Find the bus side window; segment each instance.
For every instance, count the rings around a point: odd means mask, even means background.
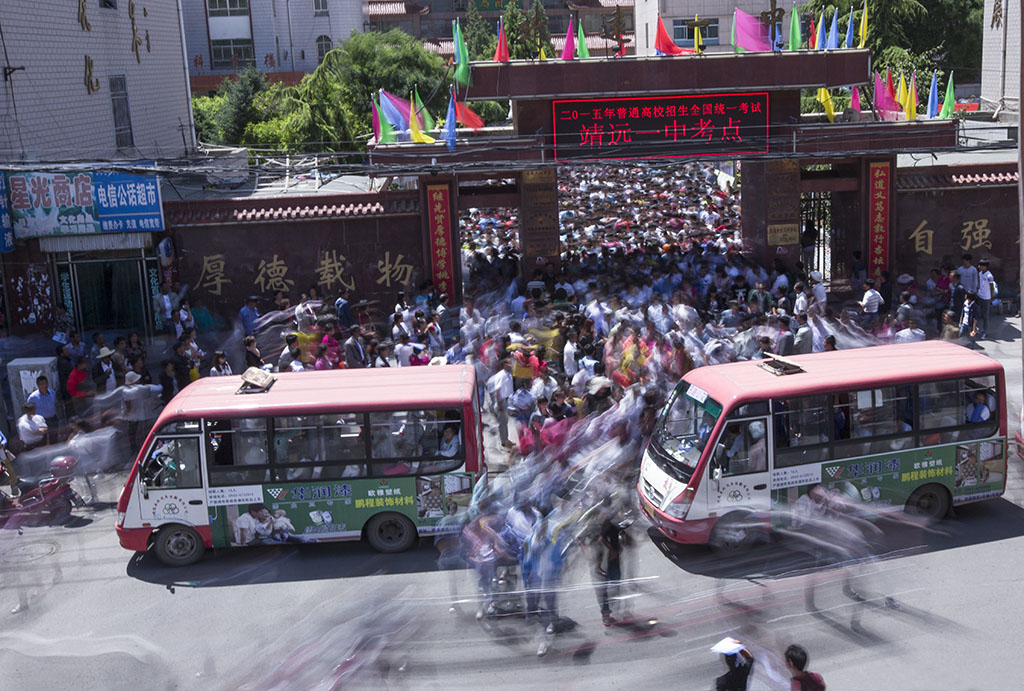
[[[837,421],[842,418],[848,431],[848,439],[840,441],[835,445],[835,457],[842,458],[885,453],[913,446],[913,412],[912,389],[904,386],[896,387],[890,386],[856,391],[843,395],[847,402],[834,405],[834,416]]]
[[[716,460],[720,465],[723,476],[732,476],[767,471],[766,424],[764,420],[728,421],[723,431],[716,449]]]
[[[207,449],[207,466],[209,479],[211,486],[225,486],[239,484],[257,484],[270,481],[269,456],[269,446],[267,435],[266,420],[262,418],[208,420],[206,437]]]
[[[775,432],[775,466],[786,467],[825,460],[827,445],[831,435],[833,422],[829,415],[829,401],[826,395],[817,395],[783,401],[777,400],[773,403],[773,424]]]
[[[321,416],[322,428],[322,438],[324,447],[322,479],[335,479],[367,476],[365,438],[363,434],[364,418],[362,413],[336,413]]]
[[[202,486],[199,464],[199,439],[194,437],[176,437],[172,438],[157,438],[152,445],[141,470],[141,478],[148,488],[166,488],[185,489],[198,488]]]
[[[920,425],[922,433],[921,443],[925,446],[957,442],[960,432],[951,429],[961,424],[961,407],[959,403],[959,385],[957,380],[922,383],[918,385],[918,396],[920,411]]]
[[[979,439],[996,434],[998,430],[999,420],[999,413],[996,392],[996,381],[993,375],[966,378],[961,381],[961,388],[960,399],[963,409],[960,424],[970,425],[972,429],[966,430],[962,438],[969,439]]]

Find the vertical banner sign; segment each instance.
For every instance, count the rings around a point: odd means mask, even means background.
[[[521,175],[521,190],[519,242],[523,257],[525,277],[529,281],[538,265],[540,258],[558,265],[561,249],[558,219],[558,191],[554,167],[523,171]]]
[[[0,173],[0,253],[7,253],[14,250],[14,238],[6,187],[6,179],[4,175]]]
[[[454,288],[454,266],[451,242],[451,221],[450,188],[447,184],[426,185],[430,257],[433,282],[437,293],[452,293]]]
[[[891,185],[891,166],[889,162],[873,162],[869,164],[868,206],[869,232],[868,249],[869,275],[876,278],[888,268],[890,225]]]

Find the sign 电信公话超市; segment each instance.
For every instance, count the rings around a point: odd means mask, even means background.
[[[557,100],[552,102],[555,160],[691,157],[767,153],[769,148],[769,98],[766,92],[754,93],[708,94],[680,96],[655,96],[602,99]]]
[[[6,180],[13,234],[20,239],[66,235],[78,235],[111,232],[159,232],[164,230],[164,223],[159,178],[152,175],[137,175],[126,172],[92,172],[42,173],[7,173]]]

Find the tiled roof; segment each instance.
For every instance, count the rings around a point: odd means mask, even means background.
[[[423,15],[428,14],[430,10],[430,6],[421,6],[415,3],[390,0],[379,1],[369,0],[364,6],[366,13],[369,17],[387,17],[413,15]]]
[[[903,169],[897,176],[897,189],[909,191],[919,190],[923,191],[978,186],[1015,186],[1020,178],[1013,164],[1004,164],[1000,165],[981,165],[941,166]]]
[[[336,196],[328,199],[314,200],[307,198],[286,198],[207,200],[195,202],[169,202],[165,204],[165,212],[168,225],[173,227],[245,223],[286,222],[418,213],[419,204],[416,195],[392,195],[385,197],[374,195],[347,195],[350,199],[345,196]]]

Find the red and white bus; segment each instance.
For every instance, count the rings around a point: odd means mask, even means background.
[[[708,543],[730,547],[743,544],[784,516],[817,486],[847,502],[879,509],[902,508],[932,518],[943,518],[954,505],[1002,495],[1006,485],[1007,431],[1005,381],[1002,365],[983,354],[947,342],[929,341],[733,363],[695,369],[686,374],[669,399],[643,455],[638,489],[645,514],[666,537],[679,543]]]
[[[484,468],[481,419],[474,367],[468,366],[429,367],[332,371],[276,374],[263,386],[249,387],[240,376],[203,378],[189,385],[165,407],[143,444],[118,502],[117,534],[123,548],[142,552],[152,547],[158,559],[169,565],[184,565],[200,559],[205,548],[217,547],[365,539],[379,551],[394,552],[410,548],[418,537],[456,530],[456,515],[468,509],[476,477]]]

